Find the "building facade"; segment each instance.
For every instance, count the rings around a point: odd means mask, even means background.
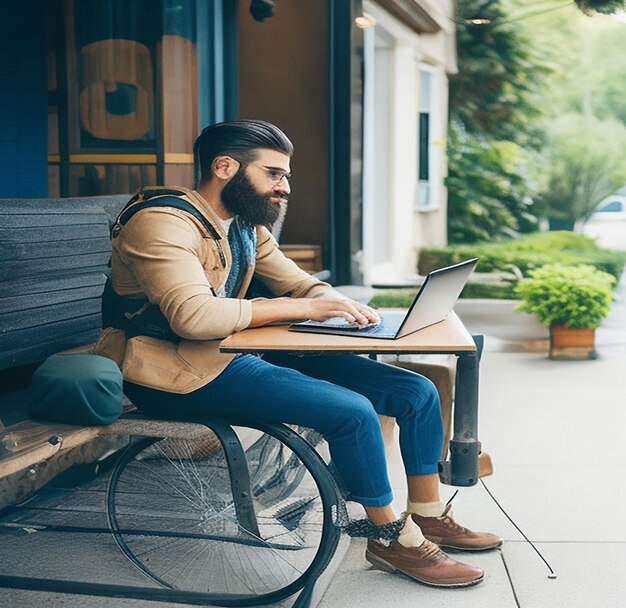
[[[446,142],[448,117],[448,75],[456,72],[455,28],[453,18],[454,5],[451,1],[429,2],[425,0],[410,2],[386,0],[364,0],[363,9],[375,25],[365,30],[364,76],[364,132],[363,267],[364,281],[369,284],[405,284],[415,275],[417,252],[420,247],[444,245],[446,241],[447,196],[444,181],[447,170]]]
[[[447,115],[447,75],[455,70],[453,1],[413,0],[108,0],[24,0],[3,9],[0,64],[2,99],[0,106],[0,197],[64,197],[130,193],[142,186],[160,184],[194,186],[192,143],[204,125],[239,117],[268,119],[282,127],[294,142],[292,197],[282,237],[284,243],[307,243],[321,247],[324,263],[336,283],[393,282],[414,273],[417,247],[445,243],[445,139]]]

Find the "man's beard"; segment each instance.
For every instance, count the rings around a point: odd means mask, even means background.
[[[253,225],[262,225],[271,228],[280,215],[281,209],[280,204],[270,202],[271,197],[276,195],[275,193],[261,194],[257,191],[249,180],[241,168],[224,187],[221,194],[222,203],[227,210],[240,218],[243,222]],[[281,195],[285,200],[287,196]]]

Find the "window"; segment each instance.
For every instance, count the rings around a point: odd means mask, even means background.
[[[435,89],[436,75],[430,67],[421,67],[419,71],[419,90],[418,141],[418,164],[417,171],[418,181],[417,185],[416,208],[421,211],[429,211],[439,207],[436,189],[437,177],[435,168],[436,151],[433,147],[434,132],[436,125],[435,120]]]
[[[50,21],[49,62],[49,191],[52,196],[76,196],[132,192],[141,186],[162,183],[193,187],[193,141],[198,131],[198,59],[197,36],[200,5],[205,6],[200,0],[89,0],[68,0],[52,4],[56,13]]]
[[[601,207],[597,209],[597,212],[620,212],[624,211],[624,203],[617,201],[612,201],[607,203]]]

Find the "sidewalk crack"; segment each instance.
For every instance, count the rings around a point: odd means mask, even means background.
[[[507,576],[511,589],[515,604],[517,608],[521,608],[521,606],[511,575],[507,562],[504,555],[504,551],[500,550],[500,556]]]

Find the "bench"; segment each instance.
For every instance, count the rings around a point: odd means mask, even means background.
[[[129,199],[128,194],[70,199],[0,199],[0,479],[0,509],[24,497],[74,462],[81,462],[90,457],[97,459],[99,452],[109,450],[115,443],[111,435],[123,435],[127,425],[123,420],[108,427],[84,427],[31,420],[27,388],[36,366],[54,353],[88,351],[99,335],[101,328],[101,295],[109,268],[110,248],[109,230],[118,212]],[[89,443],[89,449],[74,450]]]
[[[40,529],[52,534],[84,533],[83,514],[94,505],[63,508],[62,527],[57,520],[59,497],[74,506],[82,495],[97,496],[111,537],[140,573],[138,584],[108,584],[32,576],[33,563],[22,572],[17,563],[10,573],[0,571],[0,587],[217,605],[269,604],[299,594],[294,605],[307,606],[317,602],[348,547],[337,524],[344,507],[338,488],[320,456],[303,437],[288,427],[255,421],[191,420],[152,420],[140,414],[127,402],[122,418],[106,426],[81,426],[33,420],[28,388],[34,369],[55,352],[87,352],[101,330],[100,298],[108,270],[110,251],[109,231],[112,221],[129,197],[124,195],[76,199],[0,200],[0,496],[2,547],[8,552],[17,530]],[[226,563],[245,564],[245,572],[234,572],[229,576],[211,573],[211,589],[201,588],[202,578],[194,572],[171,573],[170,555],[178,550],[184,557],[192,543],[203,545],[198,553]],[[103,471],[109,476],[106,488],[102,484]],[[154,513],[154,503],[161,505],[162,512]],[[198,567],[189,560],[187,571]],[[147,577],[154,585],[140,585]],[[146,544],[152,544],[146,560]]]

